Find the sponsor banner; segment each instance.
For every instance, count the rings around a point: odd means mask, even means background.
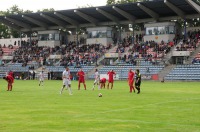
[[[105,58],[117,58],[118,57],[118,53],[106,53],[105,56]]]
[[[3,55],[2,60],[12,60],[13,58],[13,56],[4,56]]]
[[[48,58],[53,59],[61,59],[61,55],[50,55],[50,57]]]
[[[105,78],[106,78],[107,81],[108,79],[108,75],[106,74],[100,74],[100,79]],[[119,80],[119,74],[115,74],[117,75],[114,75],[114,80]]]
[[[173,56],[190,56],[190,51],[173,51]]]

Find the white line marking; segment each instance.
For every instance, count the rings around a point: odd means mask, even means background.
[[[101,114],[115,112],[123,111],[131,109],[135,109],[142,108],[150,106],[159,105],[171,103],[180,102],[194,100],[200,100],[200,98],[189,98],[187,99],[180,100],[170,101],[163,102],[148,104],[139,106],[133,107],[124,108],[111,110],[100,112],[95,113],[91,114],[84,114],[73,116],[76,118],[87,116],[93,116],[91,115]]]

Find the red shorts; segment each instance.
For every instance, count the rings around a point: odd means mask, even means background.
[[[79,83],[85,83],[85,80],[83,79],[79,79]]]
[[[108,80],[109,83],[113,83],[115,81],[113,80]]]
[[[8,84],[11,85],[12,85],[13,82],[12,81],[8,81]]]
[[[129,86],[133,86],[134,80],[129,80]]]

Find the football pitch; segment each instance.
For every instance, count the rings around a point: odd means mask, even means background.
[[[0,132],[64,132],[68,131],[73,132],[81,132],[79,131],[88,132],[112,132],[118,131],[131,132],[200,132],[200,82],[167,82],[163,83],[151,81],[143,81],[141,87],[141,94],[129,93],[129,88],[126,81],[115,81],[113,90],[101,89],[103,90],[97,90],[97,86],[93,92],[92,89],[93,81],[86,81],[87,90],[83,90],[83,85],[81,85],[81,90],[77,91],[77,81],[72,81],[73,96],[69,95],[66,89],[61,96],[59,92],[62,85],[62,81],[55,80],[49,81],[45,80],[44,86],[38,86],[38,81],[23,80],[15,80],[14,87],[12,92],[6,91],[6,87],[7,83],[3,80],[1,80],[0,93]],[[102,93],[103,97],[98,97],[98,93]]]

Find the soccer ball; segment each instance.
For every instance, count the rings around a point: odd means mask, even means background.
[[[97,95],[100,97],[102,97],[102,94],[100,93]]]

